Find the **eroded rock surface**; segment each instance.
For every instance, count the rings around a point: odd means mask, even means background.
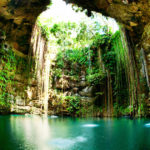
[[[24,53],[24,54],[28,54],[29,46],[30,42],[30,38],[33,24],[34,24],[37,17],[46,7],[49,3],[49,0],[1,0],[0,3],[0,30],[1,30],[5,31],[7,36],[6,39],[9,43],[11,43],[14,48]]]
[[[148,28],[148,24],[150,23],[150,1],[148,0],[92,0],[94,1],[88,0],[78,0],[80,1],[72,0],[64,0],[68,3],[73,3],[78,5],[84,8],[84,9],[88,9],[90,11],[94,11],[99,12],[106,16],[109,16],[116,19],[119,22],[123,24],[124,24],[125,28],[126,28],[130,31],[130,35],[134,37],[133,40],[137,42],[135,43],[139,43],[140,41],[141,40],[145,40],[141,38],[141,37],[144,32],[142,31],[147,30],[144,28]],[[149,46],[145,49],[150,48],[150,44]]]

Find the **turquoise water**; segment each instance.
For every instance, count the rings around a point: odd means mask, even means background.
[[[85,119],[75,118],[62,118],[50,117],[46,118],[38,116],[29,116],[13,115],[8,116],[0,116],[0,150],[150,150],[150,119],[143,119],[131,120],[127,118],[115,119],[107,119],[89,118]]]

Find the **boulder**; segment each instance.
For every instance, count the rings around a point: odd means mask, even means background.
[[[81,76],[80,79],[81,81],[85,81],[85,79],[86,81],[85,76]]]
[[[81,91],[78,93],[82,96],[89,97],[93,97],[94,95],[95,88],[92,86],[88,86],[86,87]]]
[[[76,87],[75,87],[72,89],[73,93],[77,93],[79,89]]]
[[[82,81],[79,83],[79,87],[86,87],[87,86],[87,82],[86,81]]]
[[[70,84],[68,80],[64,78],[60,78],[59,81],[56,82],[56,88],[60,89],[64,89],[65,90],[69,88],[70,88]]]

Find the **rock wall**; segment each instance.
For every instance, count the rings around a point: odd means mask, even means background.
[[[43,86],[38,84],[37,76],[35,76],[36,72],[35,61],[38,59],[33,58],[33,55],[29,55],[29,56],[22,53],[13,48],[11,44],[4,39],[4,32],[1,32],[0,51],[0,103],[0,113],[19,113],[23,114],[27,113],[42,114],[43,110],[42,112],[43,103],[39,103],[39,93],[38,95],[39,90],[38,86]],[[40,67],[40,72],[42,71]],[[41,81],[41,78],[38,79]]]
[[[84,9],[88,9],[88,15],[90,15],[90,12],[93,11],[99,12],[106,16],[109,16],[116,19],[119,22],[123,24],[125,28],[129,30],[130,34],[131,37],[134,42],[134,44],[140,47],[143,46],[144,50],[148,52],[150,48],[150,41],[149,39],[150,33],[146,31],[149,31],[150,15],[150,4],[149,0],[96,0],[92,1],[88,0],[81,0],[77,1],[73,0],[66,0],[67,3],[73,3],[78,5],[84,8]],[[7,35],[7,39],[15,48],[24,53],[27,54],[29,49],[30,39],[33,24],[34,24],[37,17],[46,7],[46,5],[50,4],[49,0],[28,0],[30,1],[22,0],[1,0],[0,5],[0,29],[6,31]]]
[[[89,116],[93,116],[93,113],[94,109],[93,109],[95,101],[99,98],[98,97],[96,94],[96,92],[98,92],[95,87],[89,84],[88,83],[85,78],[86,77],[81,75],[79,78],[79,80],[72,79],[72,76],[63,75],[61,78],[57,78],[54,82],[54,84],[50,90],[49,105],[49,110],[51,110],[53,114],[62,115],[68,115]],[[72,106],[76,104],[75,103],[78,104],[79,102],[79,106]],[[71,100],[73,104],[70,105],[70,104]]]
[[[101,83],[101,87],[99,84],[97,85],[89,83],[87,79],[88,74],[87,73],[87,68],[83,65],[79,65],[77,61],[74,65],[73,63],[65,60],[63,60],[62,64],[64,64],[64,67],[59,66],[57,62],[57,58],[53,63],[52,67],[51,68],[51,87],[49,90],[49,114],[59,115],[80,116],[101,116],[108,115],[107,113],[105,114],[104,115],[105,111],[100,108],[101,104],[104,104],[104,97],[103,92],[105,89],[105,85],[102,85],[102,81]],[[103,93],[100,96],[99,93]]]
[[[88,9],[88,14],[89,16],[91,11],[99,12],[106,16],[114,17],[118,22],[122,23],[127,30],[130,40],[133,44],[133,51],[139,51],[143,48],[145,58],[148,77],[150,77],[150,17],[150,1],[148,0],[93,0],[95,1],[87,0],[81,0],[77,1],[73,0],[64,0],[68,3],[72,3],[77,4],[82,7]],[[0,35],[0,40],[4,40],[5,47],[10,46],[17,55],[22,58],[27,57],[29,50],[30,40],[31,36],[32,28],[38,15],[44,10],[49,3],[49,0],[1,0],[0,3],[0,30],[6,33]],[[28,97],[32,97],[32,101],[36,96],[37,98],[37,93],[32,91],[36,91],[37,85],[36,81],[31,81],[27,80],[27,76],[26,76],[25,72],[21,71],[25,64],[20,64],[20,69],[17,68],[18,72],[15,72],[15,76],[13,80],[17,82],[13,85],[14,89],[15,101],[20,105],[24,105],[24,103],[28,103]],[[82,90],[76,84],[74,89],[70,89],[75,93],[76,92],[82,97],[83,92],[87,91],[90,87],[85,85]],[[1,64],[0,68],[3,70],[4,65]],[[18,97],[16,93],[20,93]],[[73,84],[72,81],[68,84]],[[79,88],[82,91],[78,92]],[[26,101],[21,101],[22,98]],[[147,82],[150,82],[149,78]],[[25,86],[25,89],[21,88]],[[26,89],[29,92],[25,92]],[[82,84],[85,82],[83,80]],[[8,55],[5,56],[8,57]],[[8,88],[9,91],[9,85]]]
[[[27,94],[26,90],[28,85],[29,72],[28,71],[28,58],[26,57],[22,57],[18,55],[12,50],[12,46],[11,48],[8,43],[6,46],[6,43],[2,42],[0,44],[0,88],[0,112],[4,112],[4,113],[12,111],[13,112],[15,111],[10,109],[12,108],[12,107],[17,105],[20,106],[25,106],[27,102]]]
[[[1,0],[0,3],[0,30],[4,31],[6,34],[7,35],[6,40],[16,49],[21,52],[25,54],[28,54],[30,42],[31,33],[32,31],[32,27],[34,24],[38,15],[46,8],[46,4],[47,5],[50,3],[49,0],[6,0]]]

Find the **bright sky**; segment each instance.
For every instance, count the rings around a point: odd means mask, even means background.
[[[62,21],[66,22],[71,21],[69,22],[74,22],[78,23],[84,20],[86,20],[86,22],[90,22],[93,21],[91,18],[86,16],[84,12],[76,12],[73,10],[71,5],[66,5],[66,3],[64,1],[60,0],[52,0],[52,4],[49,9],[48,9],[42,13],[40,17],[43,19],[50,18],[56,19],[55,20],[55,22],[62,22]],[[112,29],[114,33],[117,29],[118,31],[118,26],[115,20],[110,18],[108,20],[103,17],[102,15],[98,14],[97,13],[96,21],[100,22],[101,26],[102,25],[108,24]]]
[[[59,22],[63,21],[66,22],[70,21],[71,22],[79,22],[84,18],[86,18],[86,15],[84,13],[80,12],[77,13],[74,11],[73,10],[71,6],[72,5],[66,5],[66,3],[64,1],[60,0],[52,0],[52,4],[49,9],[48,9],[44,12],[42,13],[42,17],[49,18],[47,17],[51,17],[55,19],[55,21]]]

